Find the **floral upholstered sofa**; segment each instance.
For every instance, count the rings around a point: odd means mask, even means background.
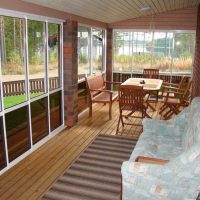
[[[186,108],[174,118],[168,121],[148,119],[143,120],[144,131],[141,135],[136,146],[131,155],[129,161],[124,162],[121,169],[122,175],[122,200],[196,200],[197,197],[200,191],[200,97],[195,97],[190,106]],[[162,164],[136,162],[138,156],[143,156],[144,158],[163,159],[167,161]]]

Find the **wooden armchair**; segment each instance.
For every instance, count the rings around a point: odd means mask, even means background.
[[[164,92],[172,91],[176,91],[182,89],[180,90],[184,90],[184,87],[188,79],[188,77],[184,76],[182,76],[181,81],[177,84],[165,82],[163,82],[161,94],[161,96],[166,96],[166,93]]]
[[[109,105],[109,119],[112,119],[111,108],[112,110],[112,103],[117,99],[118,95],[118,93],[117,92],[113,92],[109,90],[106,89],[106,84],[115,84],[119,85],[121,83],[106,81],[104,81],[103,76],[100,72],[99,74],[95,74],[87,77],[85,79],[89,97],[89,114],[90,118],[92,115],[92,104],[95,103],[102,103],[104,104],[108,103]]]
[[[159,69],[144,69],[143,72],[143,77],[146,78],[155,79],[159,79]],[[153,95],[155,97],[156,95],[156,102],[158,102],[159,92],[160,91],[152,91],[154,92],[149,92],[149,95]],[[153,103],[155,100],[155,98],[153,98]]]
[[[160,93],[159,91],[159,96],[163,98],[167,96],[168,95],[172,97],[176,96],[175,95],[174,92],[182,92],[180,91],[184,92],[184,88],[188,79],[186,76],[182,76],[181,81],[180,80],[179,84],[168,83],[164,82],[162,87],[162,91]],[[160,108],[160,113],[161,113],[166,109],[166,105],[164,103]]]
[[[165,111],[164,110],[168,109],[168,111],[162,116],[166,119],[169,119],[173,114],[177,114],[181,111],[179,109],[183,106],[187,106],[189,105],[190,91],[191,86],[192,82],[190,79],[186,86],[185,90],[182,89],[178,89],[177,91],[169,91],[166,93],[166,97],[164,97],[164,104],[159,113],[160,114],[161,114]],[[170,95],[172,92],[174,96],[170,96]]]
[[[119,102],[119,111],[120,113],[118,122],[117,126],[117,130],[116,133],[118,133],[120,124],[121,121],[123,128],[125,124],[126,125],[132,125],[141,126],[141,124],[133,124],[124,122],[124,120],[123,118],[135,117],[136,118],[142,118],[146,117],[150,118],[146,111],[148,106],[144,104],[147,102],[148,98],[148,97],[144,92],[143,87],[139,86],[131,85],[120,85],[119,88],[119,96],[118,94]],[[141,112],[141,116],[133,116],[132,114],[137,111]]]
[[[145,78],[158,79],[159,77],[159,69],[144,69],[143,72],[143,77]]]

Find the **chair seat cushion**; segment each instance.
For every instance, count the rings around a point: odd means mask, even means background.
[[[168,98],[167,103],[170,104],[180,104],[180,102],[181,104],[180,99],[176,98]],[[164,96],[164,101],[166,101],[166,98]]]

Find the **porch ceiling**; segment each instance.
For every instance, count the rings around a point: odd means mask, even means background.
[[[152,14],[162,13],[168,11],[187,8],[197,6],[200,2],[200,0],[55,0],[21,0],[23,1],[51,8],[87,18],[107,23],[111,23],[124,20],[135,18]]]

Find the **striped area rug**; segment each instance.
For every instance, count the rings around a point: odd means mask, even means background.
[[[122,162],[128,160],[130,155],[133,150],[137,140],[130,137],[100,135],[96,137],[96,138],[80,156],[72,165],[53,185],[47,193],[43,196],[42,200],[119,200],[121,179],[121,166]]]

